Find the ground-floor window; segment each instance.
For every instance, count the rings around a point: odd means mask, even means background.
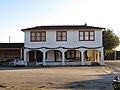
[[[67,50],[65,54],[66,58],[67,59],[75,59],[76,55],[76,51],[74,50],[68,50],[68,52]]]

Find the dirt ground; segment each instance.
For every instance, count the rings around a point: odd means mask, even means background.
[[[70,67],[66,67],[68,66],[62,67],[0,67],[0,90],[113,90],[112,83],[112,81],[116,75],[119,76],[119,71],[113,71],[113,68],[109,67],[111,66],[111,63],[106,62],[106,66],[88,66]],[[117,63],[118,65],[118,62]]]

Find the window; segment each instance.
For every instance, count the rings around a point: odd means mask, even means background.
[[[39,41],[46,41],[46,32],[45,31],[42,31],[38,32],[31,32],[31,40],[32,42]]]
[[[56,40],[59,41],[67,41],[67,32],[65,31],[57,31],[56,34]]]
[[[66,53],[66,58],[69,59],[75,59],[76,55],[76,51],[74,50],[68,50]]]
[[[82,41],[94,41],[95,39],[95,35],[94,31],[79,31],[79,40]]]
[[[90,32],[90,40],[94,40],[94,32]]]

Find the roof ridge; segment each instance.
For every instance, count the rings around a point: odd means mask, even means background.
[[[42,26],[38,26],[24,29],[21,29],[21,31],[29,30],[33,29],[31,30],[36,29],[34,30],[38,29],[36,30],[41,29],[104,29],[106,28],[92,26],[87,26],[87,24],[83,25],[56,25]]]

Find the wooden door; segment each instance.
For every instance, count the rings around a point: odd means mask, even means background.
[[[34,51],[29,51],[29,62],[33,62],[34,60]]]
[[[42,62],[43,57],[43,53],[40,51],[36,51],[36,56],[37,62]]]

